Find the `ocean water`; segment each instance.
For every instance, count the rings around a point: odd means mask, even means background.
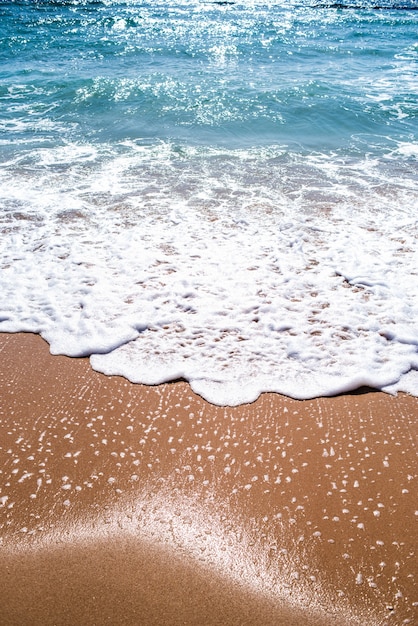
[[[90,357],[92,367],[106,374],[118,374],[149,385],[184,378],[205,398],[220,405],[250,402],[266,390],[301,398],[329,395],[368,385],[393,393],[401,389],[418,396],[418,1],[350,0],[336,3],[319,0],[214,2],[207,0],[2,1],[0,12],[0,332],[38,332],[50,343],[51,353]]]

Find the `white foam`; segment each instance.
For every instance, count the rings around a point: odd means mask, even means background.
[[[254,401],[262,391],[276,391],[299,399],[334,394],[367,385],[393,392],[404,389],[418,396],[417,374],[418,316],[416,181],[411,177],[388,186],[387,171],[375,158],[352,164],[322,155],[297,162],[281,148],[246,151],[179,151],[166,143],[153,146],[127,143],[101,154],[95,147],[68,146],[56,150],[40,149],[20,162],[12,161],[2,171],[0,183],[6,209],[1,222],[0,259],[0,330],[7,332],[28,331],[40,333],[51,344],[51,352],[74,356],[91,355],[92,367],[107,374],[120,374],[135,382],[153,384],[185,377],[197,393],[220,405]],[[42,176],[29,165],[34,159],[44,164]],[[19,167],[22,174],[19,185],[14,184]]]

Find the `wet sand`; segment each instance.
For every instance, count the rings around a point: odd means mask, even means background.
[[[418,624],[416,455],[418,400],[403,394],[395,397],[373,391],[301,402],[266,393],[256,403],[233,408],[212,406],[193,393],[185,382],[149,387],[134,385],[119,377],[106,377],[91,370],[88,360],[51,356],[41,337],[25,334],[0,336],[0,543],[0,609],[2,625],[126,624],[247,625],[388,625]]]

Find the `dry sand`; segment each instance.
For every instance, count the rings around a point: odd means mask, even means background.
[[[106,377],[91,370],[88,360],[51,356],[41,337],[25,334],[0,336],[0,542],[0,620],[2,625],[207,625],[378,625],[418,624],[417,562],[415,554],[417,541],[416,450],[418,399],[406,395],[392,396],[370,392],[301,402],[265,393],[256,403],[234,408],[210,406],[182,382],[152,387],[135,386],[120,377]]]

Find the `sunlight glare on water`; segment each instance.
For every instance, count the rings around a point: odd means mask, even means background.
[[[40,332],[55,353],[90,356],[94,369],[150,384],[185,377],[197,392],[216,404],[234,404],[254,400],[263,391],[276,391],[299,398],[331,394],[365,385],[390,390],[404,389],[417,396],[418,339],[417,228],[417,21],[416,2],[377,3],[273,2],[96,2],[2,2],[1,8],[0,125],[0,231],[0,330]]]

